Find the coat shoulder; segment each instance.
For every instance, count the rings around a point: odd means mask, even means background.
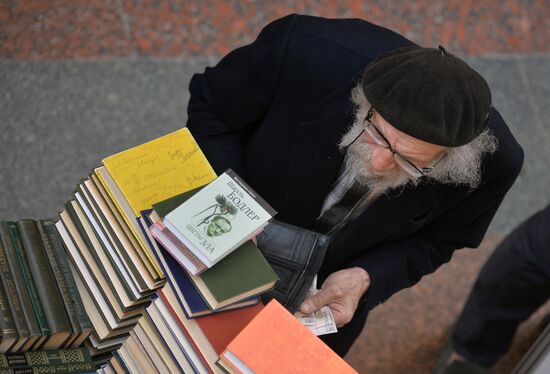
[[[490,131],[495,135],[498,141],[497,150],[491,157],[490,162],[495,170],[497,170],[500,178],[508,179],[514,181],[518,175],[523,165],[524,159],[524,152],[521,146],[517,141],[499,112],[493,107],[491,114],[491,118],[489,124]]]

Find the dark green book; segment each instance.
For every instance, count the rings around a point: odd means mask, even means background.
[[[45,247],[48,253],[48,257],[64,302],[71,324],[75,333],[71,341],[65,344],[66,347],[78,348],[94,329],[85,310],[69,267],[68,260],[60,237],[52,220],[40,220],[38,227],[42,236]]]
[[[72,336],[72,329],[64,305],[62,297],[52,270],[49,261],[39,230],[35,221],[28,219],[17,221],[17,225],[23,245],[28,263],[34,278],[50,330],[50,336],[43,345],[43,349],[47,350],[58,349]]]
[[[199,275],[189,277],[199,292],[211,309],[216,310],[250,297],[263,293],[273,287],[278,277],[255,244],[251,241],[247,241],[212,267]],[[153,205],[153,209],[161,218],[183,203],[202,188],[197,188]]]
[[[186,201],[204,187],[200,187],[195,189],[182,193],[170,198],[152,205],[153,209],[162,220],[165,216],[180,205]]]
[[[2,221],[0,224],[0,234],[4,251],[14,282],[15,286],[29,331],[30,338],[36,342],[40,339],[43,339],[41,330],[36,318],[31,299],[23,271],[19,261],[11,234],[9,224],[8,222]]]
[[[0,353],[5,353],[14,345],[18,338],[13,317],[12,317],[7,297],[3,286],[0,286]]]
[[[224,307],[242,300],[262,293],[272,288],[278,279],[278,277],[258,248],[252,241],[247,241],[211,268],[199,275],[189,277],[195,286],[212,309],[215,310]]]
[[[95,373],[97,369],[96,368],[96,362],[85,362],[87,363],[69,364],[53,365],[49,366],[33,367],[24,367],[5,369],[0,369],[0,374],[66,374],[89,373]]]
[[[30,342],[30,333],[24,316],[24,312],[20,301],[18,295],[14,279],[10,270],[7,257],[4,249],[4,245],[0,243],[0,279],[4,289],[7,298],[10,311],[13,318],[17,333],[18,339],[11,348],[11,351],[15,352],[24,351],[30,348],[34,342]]]
[[[89,350],[86,348],[79,348],[77,349],[46,350],[42,350],[22,353],[10,353],[0,355],[0,369],[6,369],[24,367],[36,367],[53,366],[73,364],[78,364],[91,363],[92,359]]]
[[[57,264],[53,250],[53,245],[50,240],[45,231],[42,221],[37,221],[37,227],[41,237],[42,243],[46,252],[48,261],[49,260],[51,269],[54,276],[63,301],[64,306],[72,329],[72,336],[65,342],[63,346],[58,348],[63,348],[70,345],[72,341],[78,337],[81,333],[79,324],[76,317],[70,298],[67,291],[65,283],[61,275],[59,267]]]
[[[38,294],[33,276],[28,265],[25,253],[17,227],[14,222],[8,222],[9,229],[22,273],[24,277],[36,319],[40,329],[42,337],[37,342],[34,348],[38,347],[47,339],[50,334],[50,332],[40,298]]]
[[[57,262],[66,285],[67,291],[72,301],[72,305],[79,323],[82,336],[76,339],[72,344],[72,348],[76,348],[81,345],[86,338],[90,335],[93,330],[93,327],[84,306],[71,271],[65,247],[53,221],[44,221],[44,227],[52,243]]]

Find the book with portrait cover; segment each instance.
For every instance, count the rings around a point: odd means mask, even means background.
[[[200,261],[210,268],[262,229],[272,218],[276,214],[275,210],[256,193],[232,170],[228,170],[198,192],[194,196],[166,215],[164,219],[164,225],[190,250],[195,254]]]

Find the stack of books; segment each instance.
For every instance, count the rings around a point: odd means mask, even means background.
[[[71,200],[65,204],[55,225],[65,246],[70,262],[70,269],[94,330],[86,342],[94,358],[104,356],[107,360],[133,333],[143,346],[147,337],[154,335],[146,309],[151,303],[156,291],[166,283],[166,277],[154,258],[150,240],[139,226],[140,211],[159,201],[202,185],[214,179],[215,174],[187,129],[183,129],[103,159],[103,165],[97,168],[78,185]]]
[[[187,129],[182,129],[104,159],[76,188],[72,199],[66,203],[57,220],[5,222],[0,225],[0,258],[2,287],[0,295],[0,372],[38,372],[73,373],[95,371],[102,373],[212,373],[261,371],[276,361],[264,361],[261,367],[242,350],[239,341],[269,340],[276,357],[301,338],[308,342],[303,350],[315,358],[327,356],[336,372],[349,372],[349,367],[335,359],[327,347],[278,304],[262,305],[259,295],[275,286],[278,277],[252,240],[276,213],[230,169],[218,178]],[[269,320],[283,327],[290,319],[296,323],[287,326],[288,340],[284,342],[266,325],[266,336],[243,335],[253,323],[257,334]]]
[[[147,315],[140,327],[119,352],[123,362],[132,362],[139,372],[159,371],[180,372],[222,372],[217,363],[222,345],[226,345],[262,308],[258,295],[273,287],[278,278],[259,250],[249,238],[264,226],[275,212],[265,204],[267,214],[259,224],[252,224],[240,221],[238,217],[228,217],[232,230],[240,230],[239,239],[223,241],[223,245],[233,247],[224,250],[224,257],[195,275],[183,264],[179,255],[174,249],[184,246],[179,238],[186,239],[175,225],[173,231],[164,227],[165,217],[175,212],[184,211],[193,218],[199,212],[198,223],[205,222],[198,229],[207,237],[209,218],[239,214],[226,208],[236,186],[225,192],[227,181],[239,180],[239,186],[246,186],[247,190],[254,193],[230,171],[204,187],[182,193],[152,205],[154,210],[142,211],[138,221],[159,265],[167,277],[167,284],[157,292],[159,296],[147,309]],[[156,241],[153,236],[163,238],[159,233],[170,238],[170,242]],[[221,207],[221,196],[226,196],[225,207]],[[244,208],[243,201],[232,200],[240,206]],[[143,357],[136,361],[137,350]],[[186,203],[199,204],[194,209]],[[169,247],[170,243],[176,243],[177,247]],[[161,224],[162,230],[154,231]]]
[[[16,222],[0,221],[0,353],[8,355],[7,364],[11,370],[14,360],[8,358],[19,357],[26,352],[38,350],[45,351],[53,351],[80,347],[92,333],[92,326],[70,270],[69,262],[57,231],[52,221],[24,219]]]
[[[212,267],[265,227],[276,213],[273,209],[242,180],[232,170],[228,170],[193,196],[167,214],[162,222],[158,222],[153,225],[155,236],[178,261],[193,275],[199,274]]]

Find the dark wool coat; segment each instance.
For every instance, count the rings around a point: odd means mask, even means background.
[[[268,25],[253,43],[229,53],[218,65],[193,76],[190,86],[191,97],[188,107],[188,127],[218,174],[231,167],[279,212],[276,219],[305,228],[312,228],[325,198],[338,175],[344,157],[337,148],[337,143],[353,122],[353,106],[350,96],[351,89],[357,84],[366,65],[379,54],[397,48],[412,45],[410,41],[392,31],[358,19],[332,20],[308,16],[290,15]],[[449,260],[455,249],[478,246],[502,200],[519,173],[523,160],[523,152],[498,112],[493,109],[489,126],[499,142],[498,151],[484,160],[482,184],[474,191],[469,191],[466,187],[429,183],[381,196],[367,208],[365,212],[333,238],[322,271],[324,276],[339,269],[355,266],[363,267],[370,274],[371,284],[366,301],[367,311],[399,290],[411,286]]]

